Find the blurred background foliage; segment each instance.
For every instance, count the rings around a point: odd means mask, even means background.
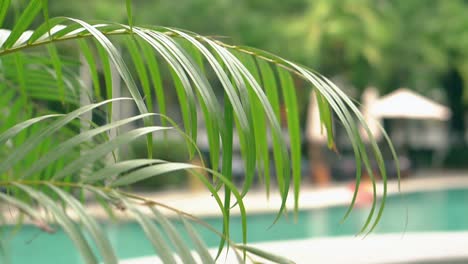
[[[164,25],[183,28],[207,35],[216,36],[228,42],[258,47],[305,64],[328,76],[338,76],[353,85],[356,98],[367,86],[375,86],[384,94],[400,87],[408,87],[421,93],[434,95],[449,105],[453,113],[452,130],[459,136],[465,133],[464,114],[468,100],[468,18],[468,0],[435,1],[417,0],[296,0],[285,1],[265,0],[156,0],[139,0],[134,2],[134,8],[136,23]],[[115,0],[84,1],[67,1],[49,0],[52,15],[64,14],[81,18],[98,18],[125,22],[126,17],[124,5],[115,5]]]
[[[173,162],[190,162],[189,151],[186,143],[183,138],[179,137],[165,135],[165,140],[153,140],[153,158]],[[145,180],[138,182],[133,185],[133,189],[148,189],[149,186],[153,190],[157,190],[164,187],[165,189],[173,187],[174,188],[187,185],[190,179],[187,174],[187,172],[183,170],[178,170],[180,171],[171,172],[159,175],[156,177],[151,177]],[[122,160],[137,159],[143,159],[147,157],[147,152],[146,139],[142,138],[135,141],[129,145],[127,150],[122,152]]]
[[[351,96],[359,98],[366,87],[375,86],[383,95],[401,87],[406,87],[433,98],[449,106],[452,112],[450,123],[450,133],[451,147],[463,152],[466,147],[466,116],[468,101],[468,12],[468,0],[433,0],[290,0],[286,1],[264,0],[138,0],[133,3],[135,23],[179,27],[218,38],[229,43],[254,46],[307,65],[332,78],[344,87]],[[126,22],[125,4],[116,4],[116,0],[93,0],[71,1],[49,0],[50,16],[63,15],[85,19],[96,19]],[[303,121],[308,95],[300,96],[308,89],[298,89]],[[15,0],[14,4],[18,7],[24,6],[27,0]],[[15,15],[13,11],[6,19],[12,22]]]
[[[134,2],[134,8],[136,23],[178,27],[194,31],[201,34],[217,36],[233,43],[258,47],[304,63],[330,75],[345,75],[359,89],[374,83],[386,91],[398,85],[407,85],[418,84],[419,90],[430,89],[442,84],[442,76],[455,69],[463,78],[464,82],[468,82],[468,51],[466,47],[468,43],[468,32],[466,28],[468,24],[468,0],[437,1],[413,0],[294,0],[286,1],[264,0],[180,0],[176,1],[162,0],[139,0]],[[126,22],[125,5],[115,5],[116,0],[84,1],[69,1],[49,0],[50,16],[65,15],[85,19],[98,19]],[[12,3],[18,7],[24,6],[26,0],[17,0]]]

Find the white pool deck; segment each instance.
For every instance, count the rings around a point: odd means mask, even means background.
[[[423,264],[457,264],[468,263],[468,232],[442,233],[408,233],[403,236],[398,234],[373,235],[363,239],[352,237],[344,237],[322,238],[256,243],[250,244],[260,249],[283,256],[298,264],[394,264],[398,263]],[[158,258],[152,256],[124,260],[119,264],[153,264],[162,263]],[[225,253],[218,259],[217,263],[238,263],[232,249],[226,257]],[[215,254],[216,250],[210,251]]]

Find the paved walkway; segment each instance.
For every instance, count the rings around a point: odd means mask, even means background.
[[[214,199],[209,192],[204,191],[196,192],[188,192],[187,190],[175,191],[140,194],[153,200],[166,204],[197,216],[212,216],[221,215],[219,208]],[[300,192],[299,201],[300,208],[305,210],[310,209],[342,205],[349,205],[353,194],[353,188],[351,183],[345,184],[338,184],[328,187],[318,188],[308,185],[303,186]],[[468,187],[468,172],[444,172],[444,176],[437,172],[422,172],[410,178],[403,179],[400,184],[402,193],[429,190],[434,190],[447,188]],[[243,200],[248,213],[257,213],[276,212],[280,208],[281,200],[277,189],[270,194],[270,199],[267,200],[264,189],[250,191]],[[388,187],[388,195],[393,195],[398,194],[398,181],[389,181],[387,185]],[[361,193],[368,194],[372,192],[370,184],[363,183],[360,188]],[[288,208],[293,208],[293,194],[291,190],[287,203]],[[378,195],[382,196],[382,184],[378,184]],[[233,210],[231,214],[238,214],[239,210]],[[223,200],[223,193],[219,194]]]
[[[413,264],[468,264],[468,232],[435,232],[433,233],[407,233],[404,237],[395,234],[375,235],[363,239],[352,237],[344,237],[322,238],[255,243],[250,245],[260,249],[283,256],[299,264],[317,263],[322,264],[394,264],[398,263]],[[156,264],[161,263],[157,257],[142,257],[120,261],[120,264]],[[230,249],[228,256],[224,255],[219,259],[217,263],[237,263],[235,256]],[[210,253],[215,254],[217,250],[213,249]]]

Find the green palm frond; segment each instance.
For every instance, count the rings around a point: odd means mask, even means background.
[[[386,169],[379,149],[356,106],[344,93],[325,77],[306,67],[260,50],[227,44],[195,33],[173,28],[134,25],[128,0],[129,25],[105,22],[95,22],[63,17],[49,18],[41,0],[32,0],[11,29],[0,29],[0,115],[5,118],[0,119],[0,187],[6,188],[6,194],[0,193],[0,201],[16,208],[43,229],[56,224],[71,238],[86,263],[117,263],[118,259],[108,239],[97,222],[86,210],[84,194],[89,193],[110,212],[118,208],[132,216],[141,226],[159,257],[166,263],[175,263],[178,257],[185,263],[195,263],[194,252],[205,263],[214,263],[213,259],[192,226],[194,218],[180,212],[187,233],[195,246],[195,251],[190,250],[167,217],[157,209],[163,205],[122,191],[122,188],[151,177],[166,177],[166,173],[183,170],[198,178],[212,194],[223,216],[223,230],[220,234],[219,255],[226,243],[238,253],[243,261],[251,254],[280,263],[288,263],[285,259],[247,246],[247,218],[243,198],[251,188],[256,173],[261,175],[268,196],[272,174],[268,163],[273,159],[282,202],[274,222],[285,213],[288,196],[292,188],[295,213],[299,207],[301,147],[298,98],[295,85],[300,81],[315,91],[319,103],[321,120],[327,134],[329,147],[334,149],[332,116],[336,115],[345,128],[353,147],[357,165],[356,186],[359,186],[362,167],[371,175],[374,187],[374,203],[361,232],[372,232],[381,217],[385,203],[386,185]],[[201,167],[213,176],[213,182],[197,172],[200,167],[189,163],[176,163],[153,158],[152,147],[153,138],[164,141],[168,131],[174,130],[186,139],[191,157],[200,156],[196,141],[201,118],[206,125],[211,168]],[[245,168],[245,179],[239,191],[232,182],[232,150],[234,134],[238,135]],[[142,137],[147,139],[147,156],[142,159],[120,160],[118,150]],[[230,209],[239,207],[242,223],[242,246],[229,240]],[[375,181],[368,156],[376,157],[384,185],[384,199],[377,205]],[[114,104],[132,101],[137,112],[126,118],[121,118],[111,110]],[[123,98],[114,94],[112,81],[118,74],[131,98]],[[182,121],[180,126],[172,120],[167,107],[172,100],[178,102]],[[372,150],[368,153],[358,132],[358,124],[363,125],[370,137]],[[88,65],[91,88],[78,77],[80,62]],[[286,108],[288,140],[284,139],[280,111],[281,104]],[[8,11],[9,0],[0,3],[0,25]],[[43,10],[45,20],[34,30],[27,30]],[[268,152],[268,133],[273,141],[273,156]],[[82,90],[91,103],[81,106]],[[355,204],[357,187],[345,219]],[[217,193],[224,188],[224,198]],[[97,122],[93,115],[99,116],[101,121]],[[91,240],[98,250],[93,251]],[[160,114],[155,114],[156,105]]]

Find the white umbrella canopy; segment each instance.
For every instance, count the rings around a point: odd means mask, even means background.
[[[445,121],[449,119],[451,115],[450,110],[446,107],[431,100],[423,96],[404,88],[402,88],[382,97],[372,104],[369,108],[370,113],[375,117],[386,118],[420,119],[429,119]]]

